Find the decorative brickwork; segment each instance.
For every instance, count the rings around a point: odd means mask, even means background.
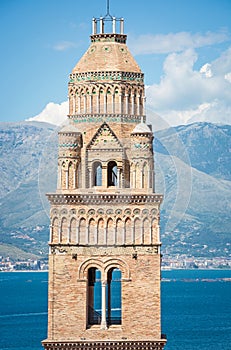
[[[48,321],[48,336],[42,343],[46,350],[77,350],[81,349],[94,350],[162,350],[166,341],[161,333],[160,284],[161,244],[160,240],[159,213],[163,196],[155,193],[153,149],[153,134],[150,127],[145,124],[145,96],[143,74],[126,46],[126,37],[123,33],[123,19],[119,20],[108,15],[104,18],[93,19],[93,30],[90,47],[72,71],[68,87],[69,99],[69,123],[59,131],[58,174],[57,191],[47,195],[51,206],[50,217]],[[106,17],[112,24],[112,33],[104,33],[104,23]],[[117,21],[120,25],[120,34],[115,33]],[[119,304],[113,307],[116,298]],[[96,31],[100,24],[100,33]],[[118,291],[115,295],[115,284]]]

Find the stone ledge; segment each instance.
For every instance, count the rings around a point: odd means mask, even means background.
[[[140,204],[147,203],[162,203],[163,196],[159,194],[137,195],[109,194],[64,194],[48,193],[47,196],[51,204],[71,204],[75,203],[82,204],[100,204],[111,203],[109,204],[120,203]]]
[[[79,341],[59,341],[57,342],[45,340],[41,343],[46,350],[83,350],[81,349],[88,350],[162,350],[167,342],[164,338],[159,340],[147,341],[131,341],[127,340],[121,341]]]

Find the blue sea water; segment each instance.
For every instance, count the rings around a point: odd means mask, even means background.
[[[231,350],[231,282],[226,282],[218,279],[225,278],[231,278],[231,270],[174,270],[162,272],[162,331],[167,334],[168,342],[165,350]],[[15,273],[0,273],[0,350],[42,350],[40,341],[46,338],[47,318],[47,298],[48,276],[46,272],[37,273],[33,272]]]

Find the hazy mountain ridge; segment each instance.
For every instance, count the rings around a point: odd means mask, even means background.
[[[224,125],[200,122],[192,124],[179,126],[159,131],[155,133],[156,140],[155,145],[155,150],[160,153],[169,154],[168,150],[171,150],[170,154],[178,157],[198,170],[202,171],[215,177],[224,179],[231,180],[231,169],[230,165],[231,153],[231,125]]]
[[[230,158],[231,142],[231,126],[224,126],[206,123],[197,123],[188,125],[155,132],[155,150],[156,192],[165,194],[161,217],[163,249],[170,254],[181,253],[205,256],[215,254],[222,255],[229,255],[230,227],[231,180]],[[0,123],[0,154],[1,177],[0,192],[1,209],[0,230],[0,244],[11,245],[22,249],[26,252],[32,252],[37,255],[46,254],[49,231],[49,205],[45,197],[45,193],[55,190],[56,186],[57,156],[57,130],[55,126],[45,123],[27,122],[23,123]]]

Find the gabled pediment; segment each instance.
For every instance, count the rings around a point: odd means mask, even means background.
[[[93,137],[89,144],[88,143],[87,149],[121,149],[123,148],[121,143],[113,131],[106,122],[105,124],[104,122]]]

